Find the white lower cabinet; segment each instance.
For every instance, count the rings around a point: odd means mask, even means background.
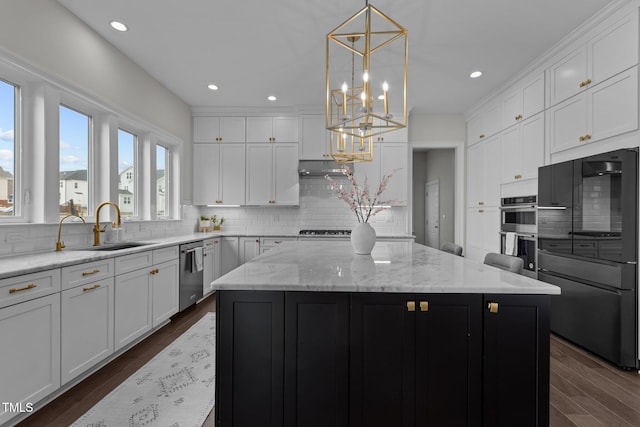
[[[149,267],[116,276],[115,281],[115,350],[118,350],[130,343],[147,332],[152,329],[151,284],[151,276]]]
[[[0,309],[0,345],[2,349],[0,359],[0,394],[2,402],[18,404],[24,409],[28,403],[35,403],[60,387],[60,294],[56,293]],[[0,405],[0,426],[20,413],[16,411],[9,411]]]
[[[204,241],[203,256],[203,295],[205,296],[213,291],[212,281],[220,277],[221,263],[221,238],[216,238],[214,239],[209,239]]]
[[[270,249],[286,241],[297,241],[297,238],[286,237],[274,238],[268,237],[264,237],[260,239],[260,253],[264,253]]]
[[[70,289],[61,292],[61,383],[64,384],[86,371],[113,353],[114,349],[114,277],[104,279]]]
[[[151,272],[151,286],[152,308],[152,328],[157,327],[179,311],[179,259],[170,261],[159,264],[153,264]]]
[[[239,237],[239,266],[247,262],[260,254],[260,237]]]
[[[465,257],[481,262],[484,260],[484,256],[489,252],[500,252],[500,212],[498,207],[486,207],[482,208],[467,208],[467,227],[466,236]]]
[[[239,246],[238,237],[223,237],[221,240],[221,261],[220,276],[225,274],[238,267],[239,263],[239,252],[238,250]]]

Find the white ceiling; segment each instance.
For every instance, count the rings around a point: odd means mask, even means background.
[[[366,5],[363,0],[57,0],[192,107],[294,107],[323,109],[325,97],[325,35]],[[437,114],[462,113],[517,73],[587,19],[608,4],[610,0],[374,0],[371,4],[409,30],[408,106],[416,111]],[[130,30],[124,33],[113,31],[108,23],[115,19],[126,23]],[[473,80],[468,76],[475,68],[483,71],[483,77]],[[205,87],[210,83],[216,83],[221,89],[213,93]],[[279,97],[275,104],[265,100],[270,93]]]

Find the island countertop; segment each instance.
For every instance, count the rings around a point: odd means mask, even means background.
[[[349,241],[324,242],[299,241],[283,243],[214,281],[212,286],[217,290],[252,290],[338,292],[434,293],[536,294],[559,295],[561,288],[527,277],[499,269],[412,242],[377,242],[371,255],[355,255]]]

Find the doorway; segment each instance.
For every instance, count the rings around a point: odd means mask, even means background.
[[[440,248],[440,223],[439,219],[440,213],[440,185],[439,180],[434,180],[425,183],[425,243],[427,247]]]

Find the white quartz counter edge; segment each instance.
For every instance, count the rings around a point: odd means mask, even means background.
[[[269,238],[276,237],[308,237],[312,238],[329,237],[344,238],[349,236],[301,236],[297,234],[280,233],[276,234],[263,233],[257,234],[233,233],[207,233],[195,233],[152,239],[135,240],[146,245],[114,251],[99,251],[88,249],[68,247],[59,252],[51,251],[17,255],[0,258],[0,279],[52,269],[76,264],[121,256],[169,246],[220,237],[265,237]],[[378,236],[387,239],[402,239],[413,238],[413,236]]]
[[[298,241],[282,243],[275,248],[255,258],[211,283],[215,290],[305,291],[324,292],[434,293],[535,294],[560,294],[559,287],[524,276],[505,271],[428,247],[410,242],[378,242],[370,256],[355,255],[349,242]]]

